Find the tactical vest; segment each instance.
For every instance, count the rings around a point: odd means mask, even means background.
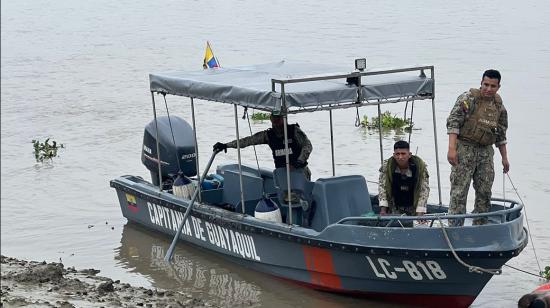
[[[414,201],[414,191],[417,181],[417,169],[416,165],[411,160],[409,163],[409,168],[412,172],[412,177],[407,177],[409,176],[394,171],[392,173],[392,195],[394,203],[398,208],[412,208]]]
[[[497,93],[492,101],[483,101],[479,89],[470,89],[466,99],[463,103],[468,110],[466,116],[464,124],[460,129],[459,139],[476,143],[480,145],[489,145],[494,144],[499,133],[498,128],[498,122],[502,109],[502,101],[499,95]]]
[[[286,167],[285,144],[284,135],[279,137],[271,127],[267,132],[268,136],[268,144],[271,149],[276,168]],[[296,162],[298,157],[301,152],[301,148],[294,139],[295,135],[295,128],[298,124],[294,124],[290,125],[287,125],[288,142],[289,152],[289,161],[291,165]]]
[[[426,165],[419,157],[413,155],[409,160],[409,167],[413,173],[413,177],[409,181],[401,182],[408,188],[408,193],[401,199],[395,199],[398,191],[402,188],[394,188],[399,185],[394,176],[397,163],[392,156],[388,161],[386,167],[386,185],[387,189],[386,191],[388,200],[391,198],[394,202],[390,203],[390,207],[392,208],[392,212],[405,213],[408,215],[415,215],[417,203],[418,203],[421,184],[424,180],[424,177]],[[401,177],[398,173],[396,176]]]

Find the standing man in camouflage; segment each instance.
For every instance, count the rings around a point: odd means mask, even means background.
[[[402,140],[395,143],[393,156],[384,161],[380,169],[379,182],[379,196],[380,214],[390,213],[399,215],[404,214],[411,216],[415,215],[420,216],[426,214],[426,205],[430,190],[429,185],[429,177],[426,164],[417,156],[411,154],[409,143]]]
[[[466,204],[469,187],[472,180],[475,191],[475,203],[473,213],[487,213],[490,207],[491,192],[495,174],[493,160],[494,153],[493,144],[499,149],[502,158],[503,172],[508,173],[510,166],[507,155],[506,142],[506,132],[508,125],[507,112],[500,97],[497,93],[500,87],[501,74],[493,69],[483,72],[480,89],[473,88],[459,96],[447,120],[447,130],[449,141],[447,158],[452,167],[450,178],[451,184],[449,214],[464,214],[466,210]],[[473,220],[474,225],[485,224],[488,218],[484,217]],[[463,219],[449,221],[451,225],[460,226],[464,223]]]
[[[276,168],[286,167],[285,145],[284,134],[284,119],[282,115],[275,114],[271,114],[270,119],[272,124],[272,128],[258,132],[253,135],[239,139],[239,144],[242,149],[251,145],[268,144],[271,149]],[[298,124],[287,124],[288,143],[289,151],[289,161],[291,168],[299,169],[303,169],[306,177],[309,181],[311,178],[311,173],[307,165],[307,160],[312,151],[312,145],[308,138],[300,128]],[[213,147],[213,151],[226,151],[227,148],[237,148],[237,139],[228,143],[217,142]]]

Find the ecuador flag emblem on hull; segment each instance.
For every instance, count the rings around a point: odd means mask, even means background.
[[[138,210],[137,202],[136,201],[135,196],[130,194],[126,193],[127,205],[128,209],[133,212],[137,212]]]

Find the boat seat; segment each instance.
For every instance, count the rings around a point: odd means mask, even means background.
[[[263,189],[266,194],[275,194],[276,192],[275,188],[273,171],[272,170],[260,167],[259,171],[262,179],[263,179]],[[219,165],[216,169],[216,174],[224,175],[225,171],[230,170],[236,171],[238,173],[239,169],[239,165],[235,163],[231,163],[229,164],[225,164]],[[258,176],[258,168],[246,165],[242,165],[242,171]]]
[[[313,183],[308,180],[302,170],[290,170],[290,177],[291,190],[290,199],[290,206],[292,209],[292,217],[293,223],[305,227],[309,227],[311,214],[311,194]],[[276,168],[273,173],[277,199],[278,203],[280,206],[282,216],[284,221],[291,217],[289,215],[288,185],[286,167]]]
[[[312,188],[312,183],[306,179],[305,175],[302,171],[290,170],[290,177],[291,191],[297,193],[301,197],[308,201],[310,200],[310,196]],[[288,202],[283,199],[288,189],[288,185],[287,178],[286,168],[282,167],[283,168],[276,168],[273,173],[274,182],[275,188],[277,195],[280,204],[284,204]]]
[[[371,199],[367,187],[365,178],[360,175],[344,176],[318,179],[313,186],[312,195],[315,211],[312,218],[311,227],[317,231],[321,231],[327,226],[338,221],[343,218],[354,216],[360,216],[372,211]]]
[[[237,173],[239,169],[239,165],[236,163],[230,163],[228,164],[222,164],[217,166],[216,171],[217,174],[224,175],[225,171],[228,170],[237,171]],[[258,175],[258,169],[251,166],[246,165],[242,164],[244,165],[241,165],[243,173],[244,171],[254,174]]]
[[[245,204],[245,213],[252,215],[254,214],[255,207],[257,203],[263,196],[263,179],[257,176],[257,169],[255,173],[251,173],[243,170],[242,174],[243,186],[243,193]],[[226,170],[223,174],[224,178],[223,198],[223,202],[230,205],[231,208],[238,212],[242,212],[241,205],[240,182],[238,170]]]

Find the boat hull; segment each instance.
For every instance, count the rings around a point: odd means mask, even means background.
[[[205,248],[244,266],[315,289],[424,306],[468,307],[493,275],[471,272],[454,258],[451,252],[442,245],[441,249],[412,249],[394,245],[391,235],[384,237],[385,233],[392,234],[390,228],[359,226],[334,226],[333,230],[318,232],[308,229],[260,221],[252,217],[197,203],[191,212],[179,237],[183,241]],[[116,188],[122,212],[128,220],[173,237],[186,209],[186,203],[143,181],[124,177],[110,182]],[[486,268],[500,268],[505,262],[519,253],[527,243],[522,233],[518,244],[498,250],[480,250],[458,251],[459,256],[469,264]],[[331,238],[330,233],[354,234],[363,242],[343,241],[337,236]],[[371,246],[365,239],[371,238]]]

